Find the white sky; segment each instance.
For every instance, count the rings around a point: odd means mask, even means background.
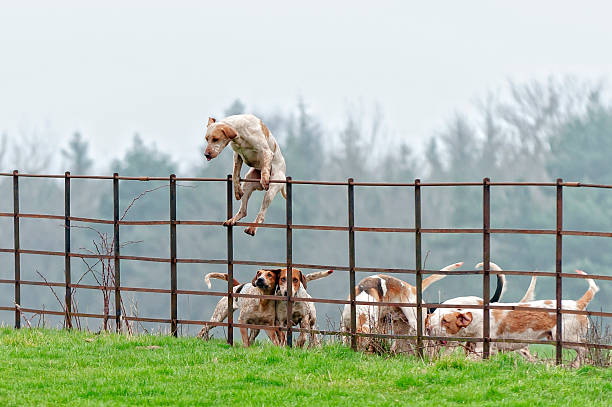
[[[0,131],[14,137],[34,130],[59,149],[76,129],[83,133],[104,166],[111,157],[119,157],[136,131],[183,163],[197,160],[204,124],[208,115],[217,115],[237,97],[259,111],[287,110],[293,108],[300,94],[327,129],[335,129],[344,118],[349,105],[380,106],[385,114],[387,128],[395,134],[420,144],[442,127],[455,110],[462,110],[478,96],[504,85],[508,79],[523,80],[567,73],[594,79],[607,79],[612,71],[612,7],[609,2],[524,1],[372,2],[319,1],[297,2],[280,1],[210,2],[133,2],[104,1],[105,7],[84,6],[84,1],[43,3],[0,0]]]

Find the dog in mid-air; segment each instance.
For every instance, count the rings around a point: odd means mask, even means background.
[[[247,206],[251,193],[255,190],[266,190],[261,208],[255,219],[255,224],[262,223],[269,205],[279,191],[286,198],[285,183],[270,183],[270,179],[284,181],[286,168],[285,161],[277,142],[261,119],[251,114],[241,114],[229,116],[218,121],[213,118],[209,118],[205,137],[207,144],[204,155],[208,161],[218,156],[229,143],[234,152],[233,161],[233,181],[234,193],[236,200],[241,200],[240,208],[234,216],[224,222],[224,226],[232,226],[247,215]],[[251,168],[246,174],[244,182],[240,183],[240,173],[243,162]],[[254,236],[256,232],[257,226],[250,226],[245,229],[245,233]]]

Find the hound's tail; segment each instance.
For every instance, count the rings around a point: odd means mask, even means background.
[[[593,279],[586,279],[589,285],[588,289],[585,293],[577,302],[577,308],[580,310],[584,310],[586,307],[594,297],[597,292],[599,291],[599,287],[595,283]],[[584,275],[588,274],[583,271],[579,270],[575,270],[579,274]]]
[[[428,277],[423,280],[422,285],[422,291],[424,291],[429,285],[446,277],[446,275],[440,275],[436,274]],[[463,262],[459,262],[447,266],[439,270],[442,271],[451,271],[455,270],[463,265]]]
[[[305,275],[304,276],[307,282],[315,280],[326,277],[333,273],[333,270],[325,270],[327,271],[322,271],[310,273]]]
[[[225,273],[209,273],[205,275],[204,279],[209,289],[211,286],[210,278],[220,279],[223,280],[228,281],[228,275]],[[237,286],[241,284],[235,279],[233,279],[233,286]]]
[[[506,285],[506,278],[504,274],[497,274],[497,285],[496,290],[494,294],[491,298],[490,302],[499,302],[505,293],[507,288]],[[498,265],[492,262],[489,261],[490,269],[498,272],[504,271]],[[481,262],[474,267],[477,269],[483,267],[483,263]]]
[[[286,186],[286,184],[284,184],[282,189],[280,190],[281,194],[283,197],[283,198],[287,199]]]
[[[534,295],[536,284],[537,276],[533,275],[535,276],[532,276],[530,284],[524,296],[519,302],[519,303],[523,303],[533,301],[534,299]]]

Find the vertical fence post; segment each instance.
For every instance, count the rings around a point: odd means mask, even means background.
[[[119,177],[118,173],[113,173],[113,206],[114,228],[113,240],[114,242],[114,275],[115,297],[115,319],[116,331],[118,334],[121,330],[121,305],[120,282],[120,247],[119,224]]]
[[[562,271],[562,239],[563,217],[563,192],[562,179],[557,179],[556,194],[556,353],[556,364],[562,364],[562,316],[561,312],[562,304],[562,279],[561,275]]]
[[[176,210],[176,175],[171,173],[170,178],[170,256],[170,269],[171,291],[171,331],[172,335],[176,337],[178,334],[177,319],[178,321],[177,302],[177,260]]]
[[[70,220],[70,216],[71,204],[70,199],[71,195],[70,188],[70,172],[65,172],[65,216],[64,223],[65,231],[65,309],[66,313],[65,318],[65,324],[66,328],[70,329],[72,328],[71,309],[72,302],[71,277],[71,264],[70,253],[71,249]]]
[[[489,178],[484,178],[483,183],[483,356],[482,354],[483,359],[488,359],[490,352],[490,317],[489,312],[490,290],[490,182]]]
[[[292,190],[291,177],[286,177],[286,242],[287,279],[287,330],[286,335],[288,347],[292,347],[292,327],[293,323],[292,316],[293,308],[292,299],[293,292],[292,294],[293,287],[292,283],[293,279],[292,270]]]
[[[354,219],[354,191],[353,178],[348,178],[348,217],[349,239],[349,278],[350,308],[351,324],[350,328],[351,338],[351,349],[357,350],[356,324],[355,281],[355,242]]]
[[[15,314],[15,328],[18,329],[21,327],[21,322],[19,306],[21,306],[20,291],[20,246],[19,223],[19,179],[18,170],[13,170],[13,202],[14,224],[14,277],[15,281],[14,290]]]
[[[417,320],[417,353],[420,358],[423,358],[423,341],[422,337],[423,333],[422,306],[422,279],[421,234],[421,197],[420,180],[416,178],[415,183],[414,195],[415,201],[415,261],[416,283]]]
[[[233,226],[229,225],[227,228],[227,259],[228,281],[227,291],[228,301],[227,332],[227,340],[228,344],[233,345],[233,268]],[[227,192],[226,196],[227,206],[227,220],[233,216],[233,186],[232,175],[227,175]],[[236,182],[240,182],[239,178]]]

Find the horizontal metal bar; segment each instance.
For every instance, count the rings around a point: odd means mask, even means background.
[[[557,185],[555,182],[490,182],[490,186],[522,186],[553,187]],[[431,187],[472,186],[481,186],[482,182],[426,182],[420,183],[420,186]],[[11,177],[15,175],[19,177],[36,178],[55,178],[57,179],[66,178],[66,174],[35,174],[19,173],[15,174],[1,172],[0,176]],[[291,184],[344,186],[347,185],[347,181],[321,181],[299,180],[291,180]],[[354,182],[353,185],[358,186],[379,186],[414,187],[414,183],[372,182]],[[562,182],[561,185],[567,187],[599,188],[612,189],[612,185],[575,182]],[[167,181],[170,177],[132,176],[119,176],[118,179],[123,180],[146,181]],[[214,182],[226,182],[225,178],[183,177],[177,177],[175,181]],[[94,175],[78,175],[70,174],[69,178],[80,179],[105,180],[112,180],[114,176]],[[287,180],[270,180],[270,182],[287,183]],[[241,181],[254,182],[259,182],[259,180],[249,180],[241,179]]]
[[[187,263],[208,264],[221,264],[219,265],[227,264],[227,260],[217,260],[213,259],[209,260],[205,259],[183,258],[177,258],[175,263]]]
[[[523,229],[495,228],[490,230],[491,234],[516,234],[539,235],[556,235],[556,230],[548,229]],[[423,228],[420,232],[430,234],[475,234],[482,233],[482,230],[477,228]],[[415,228],[379,227],[367,227],[357,226],[353,230],[361,232],[398,233],[415,233]],[[302,230],[343,231],[348,231],[348,226],[322,225],[306,225],[294,224],[291,229]],[[134,226],[170,225],[172,222],[168,220],[139,220],[135,221],[119,221],[119,225]],[[173,223],[177,225],[196,226],[222,226],[224,221],[192,220],[178,220]],[[612,237],[612,232],[582,231],[564,230],[560,234],[575,236],[608,237]],[[20,218],[30,218],[64,220],[64,216],[60,215],[19,213],[16,217]],[[113,224],[113,220],[78,217],[71,217],[68,219],[75,222],[109,224]],[[256,226],[265,228],[286,229],[287,224],[267,224],[265,223],[257,224],[249,222],[238,222],[235,226]],[[15,217],[14,213],[0,212],[0,217]]]

